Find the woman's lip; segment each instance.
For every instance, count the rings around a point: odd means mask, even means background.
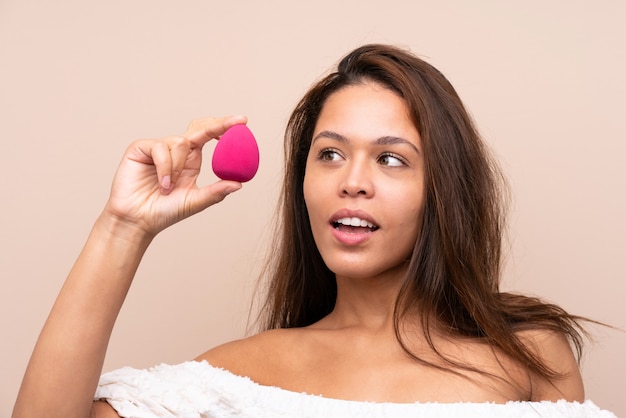
[[[334,227],[334,225],[331,225],[331,231],[334,238],[339,242],[344,245],[349,246],[356,246],[361,244],[369,240],[376,231],[373,231],[366,228],[360,228],[356,231],[351,231],[341,230]]]

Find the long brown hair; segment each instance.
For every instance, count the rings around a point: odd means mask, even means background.
[[[442,326],[454,335],[480,339],[501,350],[531,371],[548,379],[557,378],[557,374],[528,349],[517,336],[518,331],[529,329],[548,329],[567,334],[580,358],[584,332],[579,323],[580,318],[570,315],[558,306],[530,297],[500,292],[501,252],[505,213],[503,180],[498,167],[490,156],[462,102],[449,81],[435,68],[407,51],[387,45],[367,45],[356,49],[341,60],[337,69],[310,88],[290,116],[285,135],[285,173],[278,217],[279,229],[272,250],[274,254],[265,271],[269,280],[262,326],[266,329],[307,326],[321,319],[333,310],[337,293],[335,276],[325,265],[313,239],[303,194],[303,183],[307,157],[317,119],[328,97],[344,87],[369,81],[378,83],[403,97],[421,138],[425,165],[426,200],[420,234],[414,248],[406,277],[395,304],[394,321],[397,338],[407,353],[417,361],[423,361],[409,351],[402,339],[401,325],[410,312],[419,312],[425,336],[434,351],[438,353],[430,333],[432,326]],[[471,367],[445,359],[450,366],[477,371]]]

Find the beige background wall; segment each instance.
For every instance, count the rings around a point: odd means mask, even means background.
[[[440,68],[457,87],[485,136],[499,156],[512,186],[511,240],[505,286],[549,298],[576,313],[626,328],[624,301],[626,274],[626,163],[626,51],[625,3],[619,0],[454,1],[249,1],[68,1],[1,0],[0,7],[0,193],[2,200],[0,222],[0,415],[8,417],[31,349],[57,292],[107,196],[110,179],[126,144],[134,139],[182,133],[190,118],[243,112],[260,141],[262,163],[257,177],[224,203],[163,233],[150,249],[123,310],[111,342],[106,370],[128,364],[139,367],[188,359],[221,342],[243,336],[252,286],[266,247],[282,164],[282,133],[288,114],[308,86],[349,50],[365,42],[387,42],[407,46]],[[583,363],[589,399],[626,417],[623,382],[626,371],[626,333],[595,329],[598,340]],[[203,181],[214,180],[209,169]]]

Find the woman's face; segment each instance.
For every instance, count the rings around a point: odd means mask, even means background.
[[[346,87],[332,94],[327,100],[318,119],[307,159],[304,183],[304,196],[316,245],[328,268],[339,277],[366,278],[389,274],[399,275],[404,272],[418,236],[424,204],[424,164],[420,136],[410,118],[406,104],[396,93],[375,83],[367,83]]]

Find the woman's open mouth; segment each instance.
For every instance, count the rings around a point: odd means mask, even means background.
[[[345,217],[333,221],[332,224],[334,229],[344,232],[351,233],[355,233],[372,232],[378,229],[379,227],[371,222],[357,217]]]

